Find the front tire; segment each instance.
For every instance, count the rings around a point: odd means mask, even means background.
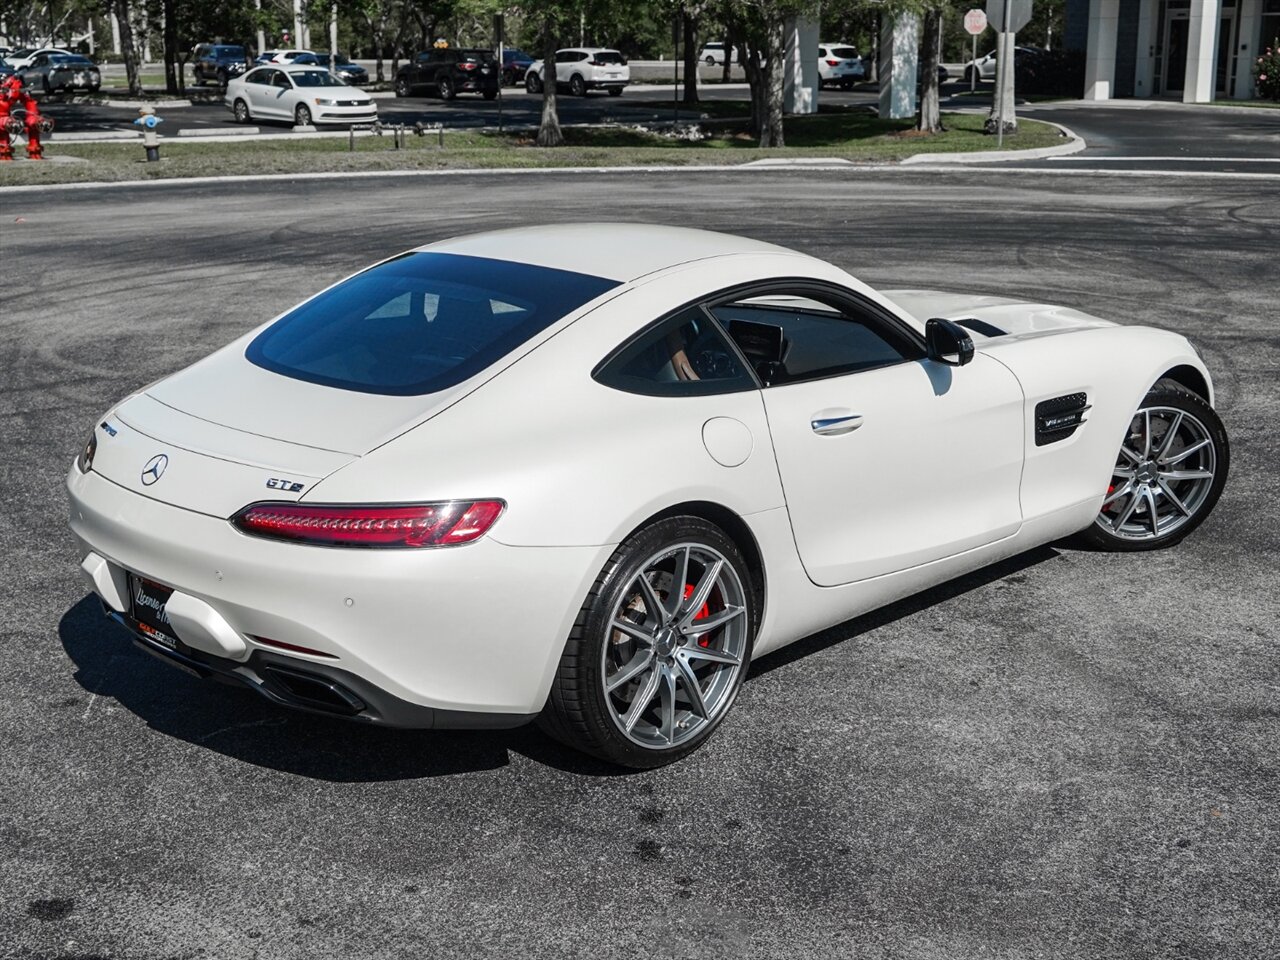
[[[443,77],[438,82],[438,91],[442,100],[449,101],[453,100],[456,96],[456,92],[453,81],[448,77]]]
[[[1228,476],[1230,454],[1228,437],[1220,418],[1204,399],[1177,384],[1163,380],[1150,390],[1129,423],[1100,513],[1089,529],[1080,535],[1085,544],[1101,549],[1126,552],[1158,549],[1178,543],[1203,522],[1217,503]]]
[[[575,74],[570,78],[569,85],[569,91],[572,96],[579,97],[585,97],[587,94],[587,89],[585,81],[580,75]]]
[[[308,126],[312,125],[312,113],[306,105],[300,104],[295,111],[295,124],[298,126]]]
[[[545,732],[570,746],[618,765],[643,769],[661,766],[689,755],[712,735],[732,706],[748,669],[758,616],[758,601],[750,571],[739,549],[723,531],[699,517],[679,516],[656,522],[631,537],[614,552],[592,588],[574,624],[539,722]]]
[[[411,91],[409,81],[404,77],[397,77],[394,87],[395,96],[398,98],[405,98],[409,96]]]

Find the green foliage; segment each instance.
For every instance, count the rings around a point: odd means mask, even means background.
[[[1253,67],[1253,71],[1258,98],[1280,101],[1280,38],[1275,38],[1270,46],[1265,49],[1263,55],[1258,57]]]

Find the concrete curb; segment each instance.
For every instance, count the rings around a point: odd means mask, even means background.
[[[1114,109],[1135,110],[1158,109],[1216,113],[1240,116],[1271,116],[1280,123],[1280,110],[1266,107],[1254,107],[1196,103],[1184,103],[1180,101],[1115,99],[1102,101],[1080,100],[1069,100],[1021,103],[1017,105],[1020,112],[1065,109]]]
[[[952,164],[992,163],[1014,160],[1034,160],[1068,155],[1077,153],[1087,148],[1087,143],[1070,129],[1053,121],[1038,119],[1037,122],[1048,124],[1056,128],[1071,140],[1067,143],[1049,147],[1021,150],[1007,150],[945,154],[941,153],[927,153],[917,154],[900,161],[900,165],[908,166]]]

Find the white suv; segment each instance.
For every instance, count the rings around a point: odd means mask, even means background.
[[[606,89],[611,96],[619,96],[629,81],[629,68],[625,57],[616,50],[604,48],[566,48],[556,52],[556,75],[557,87],[566,87],[573,96],[585,96],[589,89]],[[531,93],[541,92],[543,81],[543,62],[539,60],[530,65],[525,76],[526,89]]]
[[[699,60],[709,66],[723,65],[725,61],[725,45],[721,42],[705,43],[698,55]],[[730,52],[730,62],[737,64],[739,59],[737,49],[733,47]]]
[[[828,84],[837,84],[843,89],[850,89],[854,83],[866,79],[867,72],[864,62],[855,48],[847,44],[838,44],[821,43],[818,50],[819,87]]]

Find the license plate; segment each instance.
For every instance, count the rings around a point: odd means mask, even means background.
[[[130,574],[129,579],[131,599],[131,614],[143,634],[161,644],[172,649],[176,649],[177,641],[165,611],[165,607],[173,591],[168,587],[151,580]]]

